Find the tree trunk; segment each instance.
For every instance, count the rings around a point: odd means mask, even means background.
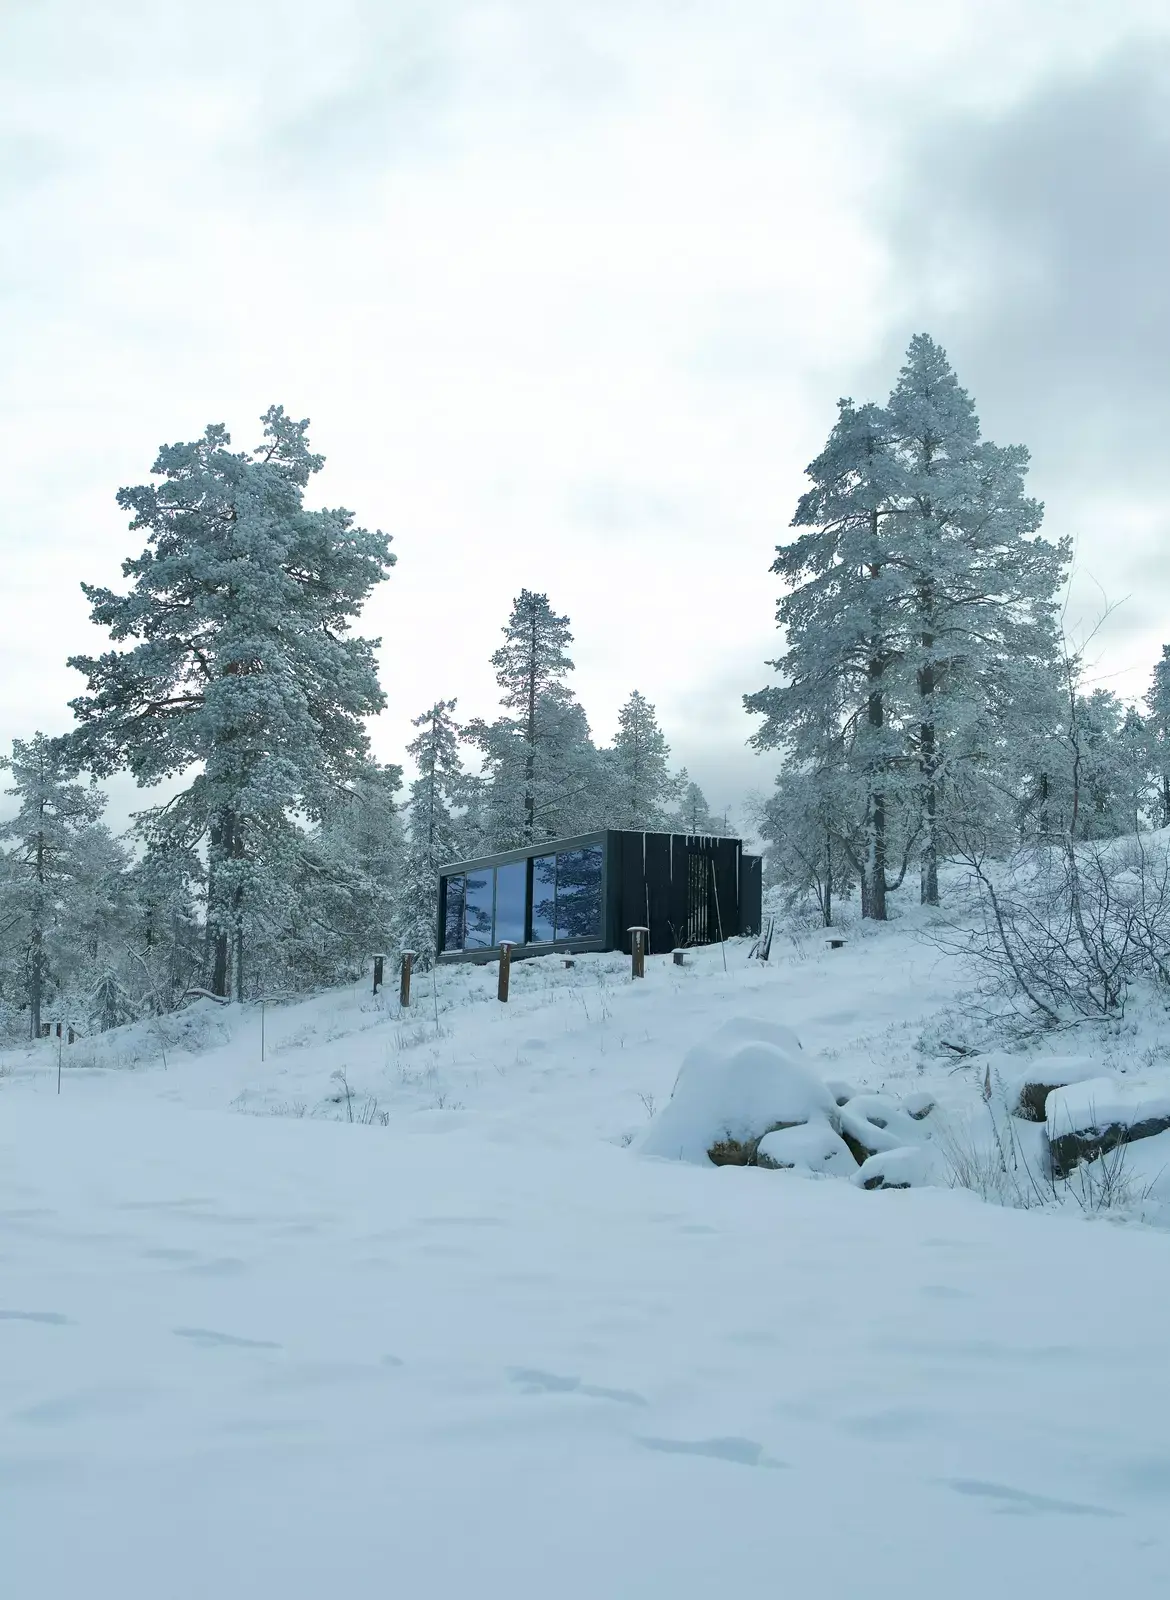
[[[28,987],[30,1010],[30,1036],[33,1040],[40,1038],[43,988],[42,972],[43,952],[43,937],[41,928],[35,927],[32,932],[30,945]]]
[[[525,814],[525,842],[532,842],[535,831],[535,809],[534,782],[536,731],[536,682],[537,678],[536,629],[535,605],[532,610],[529,669],[528,678],[527,737],[524,804]]]
[[[930,653],[935,645],[933,632],[924,630],[920,638],[926,660],[918,673],[918,685],[922,708],[919,759],[922,780],[925,827],[925,840],[921,860],[921,903],[931,905],[939,904],[938,880],[937,791],[938,745],[933,709],[935,682],[934,664]],[[923,593],[923,616],[930,618],[932,599],[928,586]]]
[[[868,831],[866,867],[863,888],[863,915],[874,920],[887,920],[886,831],[886,811],[884,790],[874,786],[875,771],[871,763],[870,778],[871,789],[867,821]],[[884,724],[883,694],[880,687],[868,695],[868,720],[871,730],[880,731]],[[881,681],[881,661],[871,661],[869,670],[870,682]]]
[[[1163,826],[1170,826],[1170,772],[1163,774],[1162,785]]]
[[[235,831],[235,820],[232,811],[225,809],[217,814],[211,825],[209,842],[208,915],[212,956],[210,986],[212,994],[225,998],[229,997],[230,937],[226,907],[222,902],[222,867],[232,855]]]

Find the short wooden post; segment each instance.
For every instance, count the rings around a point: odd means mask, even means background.
[[[400,1005],[404,1008],[409,1007],[412,968],[415,952],[408,950],[401,953],[400,993],[399,997]]]
[[[513,946],[510,942],[502,941],[500,947],[500,954],[498,984],[498,1001],[507,1003],[509,996],[511,953]]]
[[[631,979],[645,978],[645,960],[646,942],[649,932],[647,927],[635,926],[628,929],[631,937]]]
[[[384,983],[384,953],[376,953],[373,957],[373,993],[376,997]]]
[[[678,967],[682,967],[686,965],[686,957],[687,953],[685,948],[677,948],[672,951],[673,964]]]
[[[67,1031],[67,1043],[71,1045],[75,1042],[75,1030],[73,1025],[69,1025]]]
[[[564,958],[563,964],[565,969],[572,969],[575,965],[574,959],[570,958]]]

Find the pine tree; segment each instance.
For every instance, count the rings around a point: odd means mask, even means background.
[[[488,724],[478,719],[467,726],[466,735],[484,754],[484,823],[492,849],[505,849],[588,825],[597,813],[599,782],[598,760],[585,715],[564,680],[574,665],[566,652],[572,641],[568,618],[553,613],[546,595],[523,590],[504,629],[505,643],[491,657],[505,710],[512,713]]]
[[[403,873],[404,840],[398,795],[403,777],[400,765],[367,762],[350,781],[334,790],[301,852],[298,888],[290,903],[288,924],[274,928],[266,953],[273,977],[293,989],[307,980],[317,983],[348,981],[360,973],[369,955],[384,949],[391,931]]]
[[[605,752],[607,775],[606,825],[613,828],[652,831],[661,830],[668,825],[670,802],[674,797],[675,784],[669,769],[669,747],[657,721],[654,706],[635,689],[620,710],[618,731],[610,748]]]
[[[888,406],[890,435],[900,468],[891,559],[898,565],[910,592],[910,620],[903,661],[913,675],[917,702],[913,746],[918,768],[922,817],[922,899],[931,905],[938,902],[938,864],[945,837],[948,767],[961,760],[981,759],[995,724],[1021,705],[1007,669],[1016,661],[1031,669],[1055,655],[1055,599],[1071,551],[1067,539],[1052,545],[1036,535],[1044,509],[1022,492],[1029,456],[1023,447],[1001,448],[982,441],[972,398],[959,385],[943,350],[925,334],[914,337]]]
[[[29,741],[13,740],[11,758],[0,758],[0,767],[11,771],[12,785],[6,792],[18,801],[17,815],[0,824],[0,840],[13,841],[5,852],[0,885],[0,943],[17,957],[23,1003],[28,1006],[30,1038],[40,1037],[43,1008],[55,988],[76,966],[79,954],[75,923],[80,899],[90,885],[85,856],[106,801],[96,789],[73,781],[77,771],[60,744],[39,732]]]
[[[264,442],[252,453],[233,453],[226,429],[214,424],[196,442],[162,447],[153,470],[163,482],[120,490],[117,503],[133,514],[131,529],[147,531],[147,549],[122,565],[132,585],[126,594],[83,583],[95,622],[132,646],[70,661],[87,677],[89,692],[71,703],[81,725],[74,740],[81,759],[100,775],[126,765],[142,785],[198,769],[175,799],[143,816],[142,833],[158,847],[188,849],[206,843],[210,985],[215,994],[228,994],[230,953],[234,944],[236,994],[243,995],[245,934],[284,914],[302,843],[296,813],[319,818],[332,788],[352,780],[361,769],[368,743],[362,719],[383,707],[373,651],[379,641],[353,637],[349,629],[373,586],[384,579],[393,560],[386,536],[356,527],[348,510],[306,510],[304,488],[324,462],[308,448],[305,422],[295,422],[276,406],[264,416]]]
[[[1155,666],[1151,686],[1145,698],[1148,714],[1146,725],[1152,748],[1154,768],[1157,780],[1160,799],[1160,827],[1170,827],[1170,645],[1163,645],[1160,659]]]
[[[774,665],[784,682],[745,697],[745,707],[766,719],[751,741],[759,749],[783,748],[807,772],[821,772],[826,751],[833,751],[840,767],[832,775],[834,793],[840,795],[847,771],[856,776],[866,829],[862,913],[883,921],[886,916],[888,837],[891,809],[905,798],[897,764],[904,742],[888,680],[904,657],[909,586],[901,567],[891,559],[891,521],[902,487],[902,471],[891,450],[889,419],[878,406],[838,402],[838,418],[824,451],[806,469],[812,485],[798,503],[792,526],[808,530],[778,549],[772,569],[788,586],[778,605],[777,622],[785,631],[787,651]]]
[[[407,749],[419,773],[412,783],[407,810],[409,838],[395,923],[396,940],[400,949],[414,950],[420,971],[432,965],[437,951],[437,896],[439,867],[459,857],[466,840],[455,812],[465,799],[466,783],[459,752],[461,731],[454,719],[457,701],[437,701],[411,723],[419,732]]]
[[[722,836],[726,831],[723,819],[717,817],[711,812],[705,796],[700,786],[690,778],[686,768],[682,768],[678,777],[678,790],[680,797],[678,809],[669,820],[672,828],[689,835]]]

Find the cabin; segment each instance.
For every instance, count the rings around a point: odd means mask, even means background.
[[[759,934],[762,911],[762,858],[744,853],[739,838],[606,829],[576,837],[538,841],[522,848],[440,868],[437,957],[441,962],[498,960],[501,943],[512,944],[512,960],[551,952],[630,951],[630,928],[648,928],[647,953],[667,953],[677,948],[714,943],[728,937]]]

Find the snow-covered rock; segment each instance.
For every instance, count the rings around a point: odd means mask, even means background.
[[[1096,1078],[1101,1072],[1100,1062],[1088,1057],[1050,1057],[1033,1060],[1022,1072],[1014,1059],[1007,1070],[1000,1075],[1005,1083],[1007,1103],[1012,1114],[1024,1120],[1042,1123],[1046,1121],[1046,1104],[1049,1094],[1054,1090]]]
[[[945,1163],[930,1144],[918,1144],[913,1146],[890,1149],[871,1156],[857,1170],[853,1181],[859,1186],[868,1190],[948,1185],[949,1175]]]
[[[936,1101],[933,1095],[926,1091],[914,1091],[902,1098],[901,1106],[914,1121],[922,1121],[934,1111],[936,1106]]]
[[[835,1100],[824,1082],[804,1064],[799,1039],[790,1028],[750,1018],[730,1019],[709,1041],[693,1047],[684,1058],[670,1100],[654,1119],[638,1147],[644,1154],[702,1163],[712,1159],[710,1151],[722,1146],[722,1159],[738,1165],[754,1159],[757,1142],[769,1131],[836,1115]]]
[[[838,1106],[842,1106],[855,1096],[857,1092],[853,1086],[844,1080],[836,1079],[826,1079],[825,1084]]]
[[[910,1115],[901,1103],[888,1096],[876,1094],[864,1094],[853,1097],[838,1113],[840,1131],[860,1160],[879,1153],[917,1144],[930,1137],[929,1132],[920,1122]]]
[[[1170,1092],[1100,1075],[1065,1087],[1053,1089],[1046,1099],[1046,1123],[1055,1177],[1064,1178],[1082,1161],[1093,1161],[1118,1145],[1155,1136],[1170,1130]]]
[[[805,1124],[777,1130],[767,1134],[760,1140],[757,1153],[757,1164],[761,1166],[848,1177],[858,1170],[857,1162],[846,1144],[826,1120],[818,1117]]]

